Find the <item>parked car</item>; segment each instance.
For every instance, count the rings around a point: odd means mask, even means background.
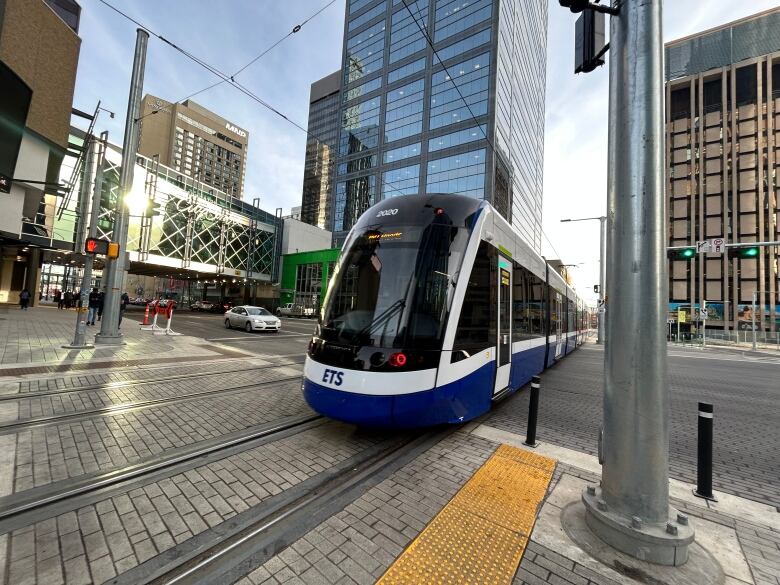
[[[194,302],[190,305],[191,311],[211,311],[213,307],[214,303],[210,301],[206,300],[198,300]]]
[[[224,313],[229,310],[234,306],[232,301],[228,300],[224,300],[213,303],[212,307],[209,312],[220,313]]]
[[[307,318],[313,318],[315,315],[314,309],[298,304],[292,303],[288,303],[277,308],[276,313],[277,316],[282,317],[280,316]]]
[[[278,332],[281,326],[281,321],[265,308],[245,305],[234,307],[226,312],[224,322],[227,329],[235,327],[240,327],[244,329],[248,332],[257,331],[269,331]]]

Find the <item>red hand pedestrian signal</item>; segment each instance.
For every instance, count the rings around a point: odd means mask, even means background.
[[[105,255],[110,258],[114,258],[118,257],[119,245],[110,241],[96,238],[87,238],[85,242],[85,247],[84,249],[87,254],[97,255],[95,254]]]

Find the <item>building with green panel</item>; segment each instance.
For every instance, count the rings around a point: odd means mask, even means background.
[[[299,304],[305,307],[319,309],[340,252],[340,248],[332,248],[305,252],[286,254],[282,256],[280,291],[280,305],[291,303]]]

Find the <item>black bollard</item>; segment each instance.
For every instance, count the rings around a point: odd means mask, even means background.
[[[698,402],[698,436],[697,459],[697,486],[693,495],[712,501],[716,501],[712,491],[713,444],[713,405],[708,403]]]
[[[531,384],[531,392],[530,396],[527,435],[526,440],[524,444],[531,447],[537,447],[536,437],[536,433],[538,410],[540,383],[540,376],[533,376]]]

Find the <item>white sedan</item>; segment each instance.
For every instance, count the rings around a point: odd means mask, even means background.
[[[271,331],[278,332],[281,327],[281,321],[271,313],[262,307],[248,306],[235,306],[224,314],[224,322],[226,328],[240,327],[244,329],[248,332],[256,331]]]

